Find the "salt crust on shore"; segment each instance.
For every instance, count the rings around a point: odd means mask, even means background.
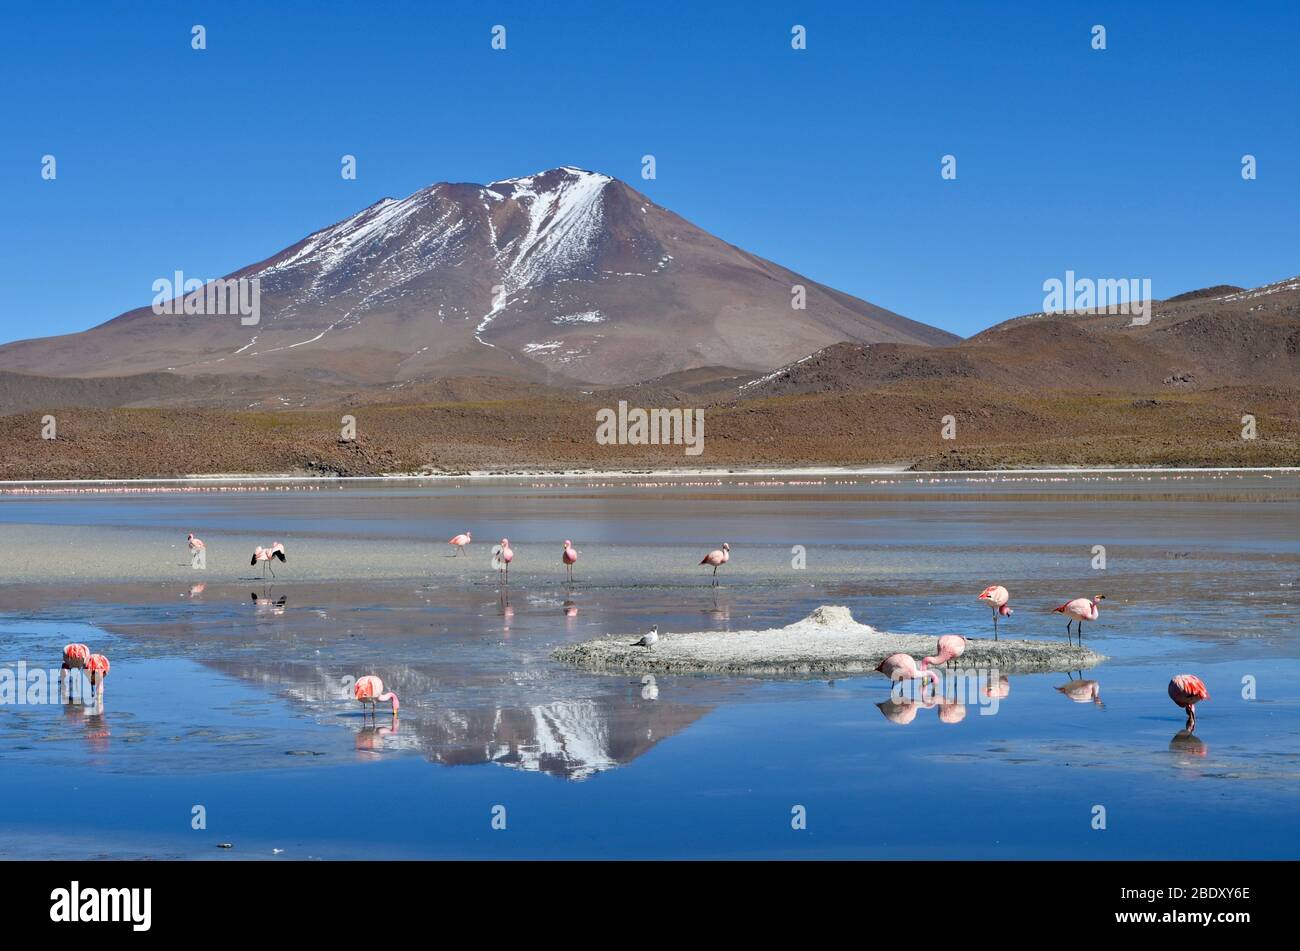
[[[651,649],[631,645],[639,635],[613,635],[560,648],[552,656],[586,669],[664,673],[778,674],[791,673],[869,672],[891,653],[908,653],[919,659],[936,651],[938,635],[892,634],[855,621],[847,607],[824,605],[803,619],[779,629],[661,633],[658,643]],[[1085,647],[1070,646],[1065,642],[971,638],[959,663],[962,668],[996,669],[1001,673],[1017,673],[1080,670],[1099,664],[1105,657]]]

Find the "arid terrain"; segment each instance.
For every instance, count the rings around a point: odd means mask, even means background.
[[[1300,464],[1300,387],[1275,385],[1139,395],[1099,392],[1027,392],[966,380],[958,389],[945,379],[884,383],[867,390],[688,402],[705,410],[704,453],[687,457],[682,446],[617,446],[596,444],[596,410],[634,392],[582,397],[557,394],[495,401],[355,404],[330,410],[116,409],[71,408],[55,411],[58,439],[41,439],[42,413],[31,411],[0,417],[0,435],[4,448],[0,479],[86,479],[230,473],[283,473],[359,475],[429,471],[454,473],[481,470],[512,472],[584,468],[602,469],[904,464],[920,469],[970,469],[1048,466],[1271,466]],[[356,417],[356,442],[340,441],[342,413]],[[1255,415],[1257,439],[1242,439],[1242,415]],[[956,417],[956,440],[941,439],[942,417]],[[661,399],[632,405],[677,405]]]
[[[1272,466],[1300,464],[1300,280],[1248,291],[1222,288],[1156,304],[1151,325],[1136,327],[1123,315],[1031,316],[1012,319],[955,346],[838,343],[769,374],[706,366],[629,386],[585,389],[488,376],[468,376],[346,389],[264,379],[153,374],[122,378],[73,379],[0,374],[1,479],[117,478],[227,473],[375,474],[433,472],[900,464],[926,470],[1053,466]],[[704,451],[687,457],[682,446],[598,445],[595,413],[622,400],[632,407],[702,409],[705,420]],[[355,417],[356,440],[341,439],[344,414]],[[43,417],[55,418],[57,439],[42,439]],[[942,439],[943,417],[955,417],[955,439]],[[1243,437],[1247,415],[1254,417],[1254,439]]]
[[[1222,284],[1153,302],[1147,323],[1111,310],[1017,316],[965,340],[807,280],[721,241],[608,176],[565,168],[488,185],[436,185],[399,202],[387,199],[233,276],[259,276],[266,296],[261,323],[248,328],[232,317],[161,317],[142,307],[82,333],[0,345],[0,480],[83,479],[250,473],[373,475],[393,473],[900,464],[926,470],[1058,466],[1272,466],[1300,464],[1300,277],[1252,289]],[[596,439],[597,413],[623,401],[631,408],[701,410],[705,420],[703,453],[689,456],[682,445],[602,445]],[[805,283],[807,309],[791,308],[791,287]],[[344,416],[355,418],[355,439],[344,438]]]

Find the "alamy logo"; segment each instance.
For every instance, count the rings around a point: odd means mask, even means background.
[[[704,414],[702,409],[656,409],[628,408],[627,401],[619,401],[618,409],[602,408],[597,413],[596,442],[601,445],[684,445],[686,456],[699,456],[704,450]]]
[[[28,667],[26,661],[20,659],[15,666],[0,666],[0,706],[59,704],[79,702],[89,706],[95,701],[96,693],[92,688],[82,669],[66,670],[59,668]]]
[[[1151,319],[1151,279],[1104,279],[1076,278],[1074,271],[1067,269],[1064,282],[1057,278],[1051,278],[1043,282],[1042,288],[1044,292],[1043,312],[1047,314],[1071,314],[1113,310],[1119,314],[1134,315],[1130,325],[1137,326],[1149,324]]]
[[[52,902],[50,917],[53,922],[131,922],[134,932],[148,931],[151,926],[151,888],[81,888],[79,882],[74,880],[68,888],[56,888],[49,894]]]
[[[152,308],[154,315],[240,315],[242,325],[257,325],[260,320],[260,278],[219,279],[205,282],[197,279],[186,279],[181,271],[175,271],[173,279],[161,278],[153,282],[152,289],[155,293]]]

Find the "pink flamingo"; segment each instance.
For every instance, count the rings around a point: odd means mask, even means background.
[[[923,691],[926,678],[932,678],[932,683],[937,687],[940,678],[937,672],[924,667],[920,667],[912,656],[904,653],[897,653],[887,657],[877,666],[876,671],[883,673],[894,682],[912,679],[921,679]]]
[[[1084,598],[1076,598],[1054,609],[1052,613],[1064,613],[1067,617],[1067,638],[1070,638],[1070,625],[1077,623],[1077,631],[1081,641],[1082,621],[1094,622],[1099,618],[1099,601],[1104,600],[1106,596],[1098,594],[1091,600]]]
[[[995,632],[995,641],[998,637],[998,616],[1010,617],[1014,611],[1008,606],[1009,596],[1008,590],[1002,585],[989,585],[981,594],[977,596],[977,600],[983,601],[992,609]]]
[[[498,546],[494,546],[492,552],[492,567],[499,571],[499,576],[508,581],[509,566],[514,557],[514,552],[510,546],[508,538],[503,538]]]
[[[284,544],[276,541],[268,549],[257,545],[250,561],[250,566],[255,565],[260,561],[263,565],[263,579],[272,559],[277,559],[283,563],[287,562]],[[273,567],[270,574],[275,577]]]
[[[63,650],[63,659],[60,677],[61,685],[70,676],[69,672],[75,669],[79,670],[84,668],[90,656],[90,651],[87,645],[78,643],[72,643],[65,646]]]
[[[702,560],[699,565],[713,565],[713,584],[717,585],[717,571],[720,566],[728,563],[730,548],[729,544],[724,542],[720,549],[716,549],[709,552]]]
[[[98,696],[102,699],[104,688],[104,682],[110,670],[111,665],[107,657],[102,654],[95,653],[90,655],[85,662],[85,668],[88,673],[92,689],[92,695],[96,693],[96,686],[98,686]]]
[[[966,638],[960,635],[944,635],[938,638],[936,655],[923,658],[920,667],[924,672],[931,664],[942,666],[959,657],[964,653],[967,643]]]
[[[196,553],[205,550],[206,546],[202,540],[196,537],[192,532],[187,535],[187,540],[188,546],[191,551]]]
[[[573,548],[571,540],[565,539],[562,554],[562,562],[566,568],[568,580],[570,583],[574,580],[573,575],[573,566],[577,563],[579,552]]]
[[[454,554],[458,555],[462,553],[467,546],[471,544],[472,538],[470,531],[456,535],[450,539],[447,543],[456,549]]]
[[[391,702],[393,716],[397,715],[400,705],[397,695],[393,692],[385,692],[383,680],[375,675],[367,675],[359,678],[354,685],[354,698],[363,705],[363,716],[368,703],[373,713],[378,702]]]
[[[1168,695],[1175,704],[1186,709],[1187,713],[1187,729],[1194,729],[1196,721],[1195,704],[1201,701],[1210,699],[1206,686],[1200,678],[1191,674],[1177,674],[1170,680],[1168,687]]]

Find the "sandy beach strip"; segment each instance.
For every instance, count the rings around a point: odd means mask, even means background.
[[[557,480],[581,483],[605,479],[624,481],[648,480],[735,479],[935,478],[961,480],[970,477],[1006,477],[1131,475],[1181,476],[1275,474],[1300,475],[1300,466],[1262,467],[1053,467],[952,470],[911,470],[906,462],[885,466],[734,467],[666,469],[582,469],[490,470],[459,472],[398,473],[370,476],[336,476],[287,473],[239,473],[189,476],[172,478],[40,480],[0,480],[0,494],[38,495],[82,488],[103,491],[248,491],[259,486],[335,488],[352,484],[420,482]]]

